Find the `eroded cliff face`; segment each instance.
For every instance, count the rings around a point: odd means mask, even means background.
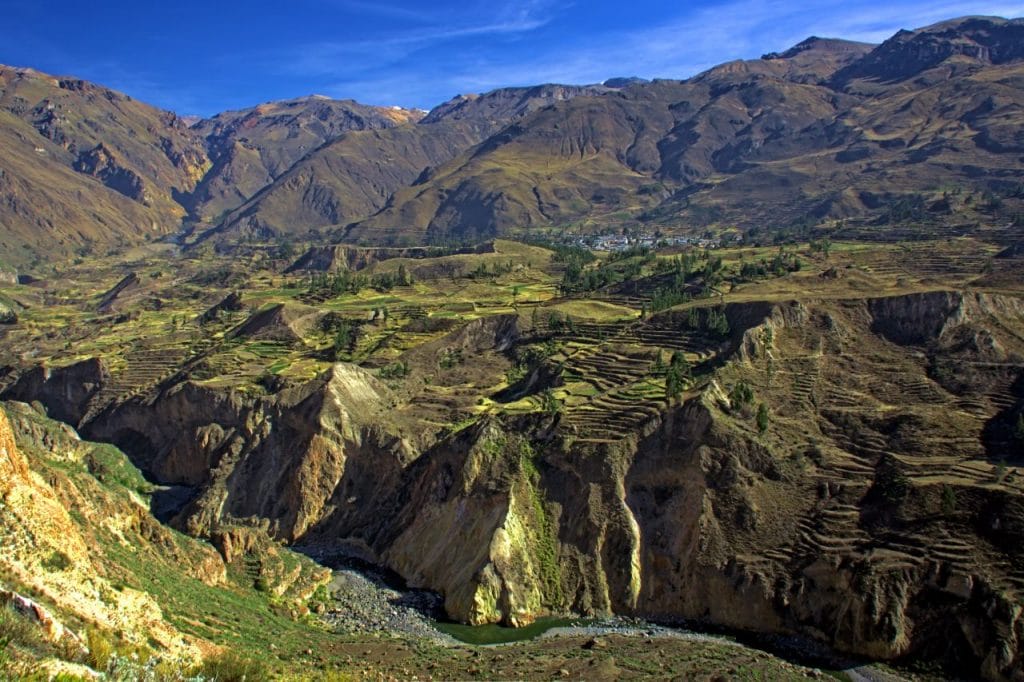
[[[286,272],[307,271],[336,272],[340,270],[360,270],[382,261],[398,258],[407,259],[421,259],[436,256],[439,252],[446,255],[467,254],[494,253],[494,242],[485,242],[478,245],[443,251],[436,247],[421,247],[369,248],[340,245],[312,247],[295,261]]]
[[[238,520],[263,525],[275,536],[292,542],[324,515],[324,506],[343,476],[347,459],[360,453],[376,459],[379,472],[390,459],[397,462],[408,456],[406,445],[388,427],[389,390],[366,371],[351,365],[338,364],[318,379],[265,398],[253,398],[187,381],[166,388],[157,397],[132,399],[89,426],[90,436],[115,443],[134,454],[139,465],[161,483],[193,486],[198,494],[180,514],[177,522],[191,534],[205,536],[218,524]]]
[[[474,624],[500,622],[523,626],[552,608],[550,589],[558,586],[553,576],[543,576],[544,569],[555,571],[553,524],[548,522],[544,501],[539,497],[537,477],[528,441],[510,435],[496,424],[488,423],[441,444],[425,455],[422,465],[414,468],[398,493],[407,501],[369,539],[384,561],[415,585],[443,590],[446,611]],[[344,512],[329,522],[323,530],[345,533]]]
[[[660,427],[637,443],[625,484],[642,539],[641,594],[635,612],[653,617],[694,619],[744,630],[808,635],[842,651],[886,660],[914,654],[941,659],[959,651],[957,663],[990,679],[1020,679],[1022,634],[1021,581],[1024,500],[1019,481],[1003,478],[986,442],[993,414],[1020,413],[1021,339],[1010,330],[1020,328],[1024,309],[1015,298],[936,291],[930,294],[828,304],[780,305],[760,324],[747,330],[735,359],[718,373],[720,382],[746,381],[772,409],[772,427],[760,434],[713,384],[701,397],[665,414]],[[955,379],[940,370],[951,358],[959,365]],[[1014,443],[1001,440],[998,457],[1012,456]]]
[[[968,667],[979,666],[985,677],[1017,679],[1024,622],[1017,594],[998,573],[1014,560],[1022,536],[1020,493],[997,493],[998,503],[982,492],[958,492],[958,503],[968,508],[959,528],[935,514],[938,485],[913,485],[893,518],[881,524],[872,519],[877,501],[855,482],[842,483],[821,475],[806,481],[793,480],[775,453],[724,428],[716,407],[705,402],[685,406],[666,418],[664,426],[639,444],[626,483],[642,540],[641,589],[634,613],[654,618],[694,620],[752,632],[808,635],[844,652],[879,659],[892,659],[911,654],[943,655],[937,643],[969,652],[976,660],[959,662]],[[950,547],[966,553],[972,525],[999,525],[1006,540],[976,543],[997,550],[970,566],[949,556]],[[952,536],[949,547],[934,547]],[[993,506],[1003,510],[991,519]]]
[[[1013,452],[1000,423],[1020,412],[1024,343],[1012,330],[1024,326],[1020,302],[1005,297],[941,292],[885,299],[736,304],[724,309],[733,333],[715,345],[709,382],[615,438],[592,438],[558,414],[490,415],[441,436],[410,435],[396,417],[408,404],[365,370],[341,363],[314,381],[258,398],[185,381],[110,409],[90,425],[92,436],[121,444],[160,482],[191,485],[198,493],[174,520],[191,534],[223,537],[223,528],[245,523],[289,542],[338,545],[398,572],[411,584],[440,591],[450,616],[467,622],[523,624],[548,613],[627,613],[668,620],[688,619],[741,630],[804,635],[849,653],[877,658],[963,654],[951,662],[994,679],[1016,679],[1021,668],[1024,500],[1019,480],[1001,475],[991,452]],[[513,317],[479,321],[441,344],[475,353],[518,343]],[[427,344],[415,352],[435,362],[441,347]],[[769,408],[764,429],[753,416],[758,402]],[[752,401],[736,398],[740,383],[752,389]],[[684,322],[672,313],[658,323],[667,328]]]
[[[38,366],[22,374],[14,384],[3,392],[3,399],[28,402],[39,401],[45,405],[49,414],[53,418],[72,425],[78,425],[88,410],[89,402],[99,391],[102,386],[110,377],[103,362],[98,359],[89,359],[68,366],[53,368]]]

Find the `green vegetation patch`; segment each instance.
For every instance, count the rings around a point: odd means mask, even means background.
[[[554,628],[567,627],[580,624],[580,620],[552,617],[539,619],[527,626],[515,628],[492,624],[475,626],[443,621],[438,621],[433,624],[438,630],[453,637],[462,642],[477,645],[488,645],[527,641],[535,638]]]

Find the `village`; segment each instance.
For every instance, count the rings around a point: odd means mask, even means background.
[[[635,234],[609,234],[577,236],[572,242],[573,245],[597,251],[613,252],[624,251],[632,248],[643,247],[654,249],[660,248],[692,246],[704,249],[713,249],[721,247],[721,241],[717,238],[686,236],[671,236],[641,233]]]

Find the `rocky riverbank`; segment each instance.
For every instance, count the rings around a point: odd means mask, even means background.
[[[435,593],[423,590],[408,590],[396,585],[392,577],[371,568],[339,565],[335,564],[332,579],[328,587],[331,598],[330,604],[321,617],[330,627],[341,633],[352,634],[391,634],[418,639],[426,639],[445,644],[453,644],[458,642],[436,629],[432,624],[434,619],[443,616],[443,599]]]
[[[432,591],[404,589],[394,575],[352,560],[333,558],[333,576],[328,588],[331,598],[330,606],[320,617],[339,634],[390,636],[431,645],[477,650],[478,646],[468,644],[438,629],[435,622],[444,619],[443,598]],[[538,647],[551,640],[580,641],[580,648],[594,654],[609,654],[621,645],[623,637],[649,645],[672,646],[672,642],[689,645],[703,643],[716,648],[733,648],[747,656],[761,657],[765,660],[772,658],[770,654],[736,641],[729,637],[661,625],[633,617],[614,616],[600,619],[582,619],[545,630],[534,638]],[[873,666],[863,666],[853,662],[827,661],[832,658],[822,647],[788,638],[769,648],[787,652],[786,657],[843,672],[849,679],[874,682],[896,682],[906,678]],[[822,670],[780,660],[776,663],[787,673],[800,677],[826,677]],[[490,643],[487,647],[520,647],[528,644],[529,640]]]

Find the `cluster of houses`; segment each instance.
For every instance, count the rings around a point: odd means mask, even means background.
[[[631,248],[646,247],[653,249],[676,246],[695,246],[699,248],[719,248],[720,240],[712,238],[685,236],[658,236],[643,234],[624,235],[618,234],[594,235],[579,236],[574,239],[574,245],[598,251],[623,251]]]

